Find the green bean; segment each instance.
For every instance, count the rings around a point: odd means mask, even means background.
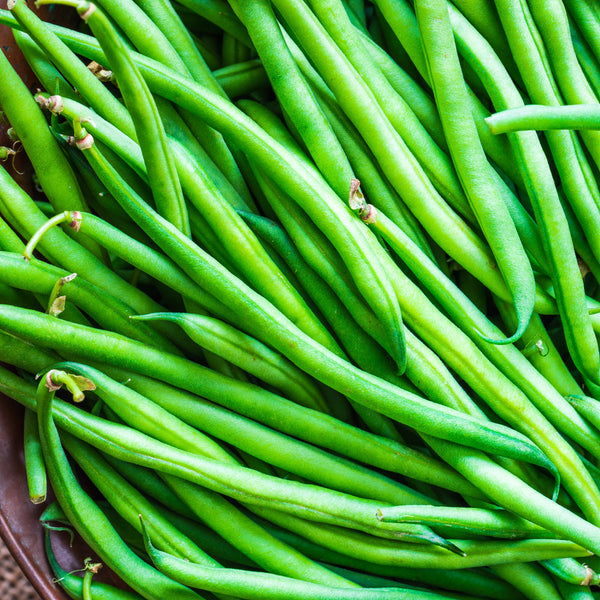
[[[454,4],[459,11],[472,23],[492,47],[505,66],[513,79],[518,86],[522,88],[522,83],[520,75],[511,52],[497,12],[494,6],[493,0],[476,0],[475,2],[462,0],[457,0]]]
[[[158,211],[179,229],[189,235],[189,225],[183,196],[177,173],[174,159],[168,148],[167,140],[162,123],[152,96],[141,74],[132,59],[127,48],[106,16],[99,9],[91,8],[89,3],[79,3],[75,0],[73,6],[77,7],[79,13],[102,43],[110,65],[117,76],[124,101],[133,121],[146,167],[152,192]],[[48,0],[40,0],[41,4]]]
[[[139,515],[143,513],[147,531],[158,547],[179,557],[192,562],[214,567],[220,567],[219,563],[209,556],[183,533],[178,530],[139,492],[113,469],[103,458],[99,453],[83,442],[67,434],[63,433],[60,438],[65,448],[103,496],[128,523],[134,527],[137,531],[141,531]]]
[[[234,38],[250,47],[252,43],[245,28],[238,19],[230,6],[223,0],[182,0],[180,4],[213,23]]]
[[[256,91],[268,89],[269,81],[266,73],[259,59],[253,59],[234,64],[217,70],[213,72],[215,77],[224,91],[230,99],[234,99],[247,96]]]
[[[84,365],[71,362],[60,363],[61,367],[81,374],[95,382],[95,393],[126,423],[140,431],[154,438],[186,451],[198,454],[228,463],[236,463],[228,453],[215,442],[144,396],[113,380],[97,369]]]
[[[366,48],[362,36],[359,37],[341,8],[341,0],[328,0],[324,2],[310,2],[314,13],[333,40],[365,81],[378,105],[424,169],[444,198],[452,198],[447,201],[454,206],[466,204],[463,190],[449,158],[433,141],[419,120],[410,108],[396,92],[371,58],[369,52],[365,53]]]
[[[179,17],[170,3],[164,0],[138,0],[139,5],[162,31],[180,56],[194,80],[219,95],[225,94],[212,74],[210,69],[188,31],[183,26]],[[202,120],[186,114],[186,120],[197,139],[208,138],[211,142],[204,147],[236,190],[251,206],[252,202],[248,190],[237,165],[228,146],[231,142],[225,143],[221,135],[215,135],[209,128],[208,135],[206,125]]]
[[[504,283],[497,281],[499,273],[496,269],[492,275],[488,266],[494,262],[488,247],[448,206],[436,191],[431,182],[404,142],[392,127],[367,86],[353,70],[344,56],[321,31],[318,23],[306,8],[293,0],[279,0],[275,4],[282,12],[285,18],[293,24],[297,36],[302,34],[304,42],[310,49],[309,55],[314,52],[313,60],[324,61],[323,72],[329,75],[328,82],[345,112],[354,116],[355,124],[367,142],[393,186],[400,192],[413,213],[424,225],[431,237],[454,258],[493,289],[504,288]],[[343,78],[339,76],[340,69],[346,74]]]
[[[316,385],[289,361],[260,342],[223,322],[207,316],[195,315],[195,328],[186,328],[186,316],[181,313],[155,313],[134,317],[138,320],[168,320],[179,324],[197,344],[219,355],[277,389],[286,397],[304,406],[318,405],[325,403]]]
[[[432,86],[452,158],[460,180],[511,293],[517,316],[516,332],[509,338],[511,342],[521,337],[533,312],[535,292],[535,283],[532,269],[509,213],[480,144],[470,109],[466,87],[461,77],[461,69],[454,41],[446,0],[440,0],[433,3],[415,2],[416,17],[427,62]]]
[[[361,498],[311,485],[284,480],[257,472],[247,468],[223,463],[181,450],[153,439],[135,430],[100,419],[94,419],[94,425],[85,437],[88,442],[104,452],[134,463],[152,467],[168,473],[184,477],[192,481],[234,497],[245,502],[281,506],[285,511],[305,515],[309,518],[362,529],[382,537],[416,539],[441,545],[456,552],[455,547],[421,525],[387,526],[377,523],[374,514],[381,502]],[[120,435],[123,439],[118,441]]]
[[[429,86],[429,77],[413,9],[406,0],[377,0],[375,3],[397,38],[403,46],[420,74]],[[522,178],[515,167],[512,149],[505,145],[498,145],[498,140],[490,139],[489,130],[484,126],[483,119],[489,114],[484,105],[471,90],[469,93],[472,111],[475,117],[475,121],[481,141],[486,153],[512,181],[519,183]]]
[[[182,519],[186,519],[190,520],[194,518],[194,514],[166,485],[155,471],[130,463],[115,458],[104,454],[103,457],[116,471],[146,496],[156,501],[161,504],[161,508],[167,507],[173,514],[180,515]],[[197,544],[202,547],[202,544],[188,532]],[[185,527],[184,530],[188,531],[189,527]]]
[[[211,96],[211,101],[214,107],[219,107],[218,111],[213,111],[208,104],[202,104],[203,110],[210,109],[211,121],[217,127],[227,126],[227,131],[236,137],[241,144],[242,140],[241,135],[246,141],[246,148],[258,150],[257,142],[262,149],[260,153],[251,153],[257,160],[268,159],[264,164],[267,173],[280,162],[283,155],[300,169],[291,156],[272,139],[267,146],[263,146],[264,134],[256,130],[241,114],[230,120],[227,114],[231,108],[224,106],[220,100]],[[139,58],[139,64],[143,62],[148,66],[152,65],[152,73],[144,68],[145,74],[155,90],[168,97],[171,93],[172,82],[177,81],[177,75],[169,73],[169,78],[163,77],[165,70],[148,59]],[[196,88],[187,81],[177,88],[177,99],[191,108],[190,103],[198,104],[200,97],[209,95],[206,90],[197,90],[202,96],[187,97],[188,90]],[[290,181],[291,188],[297,194],[309,191],[308,181],[317,182],[311,179],[304,179],[304,185],[299,187]],[[310,210],[317,209],[313,196],[305,205],[305,209]],[[282,174],[288,177],[289,171],[284,167],[284,171],[277,171],[276,177],[283,183]],[[324,214],[322,210],[316,219],[323,227]],[[349,221],[341,230],[353,230],[354,226]],[[323,189],[318,196],[324,200],[328,193]],[[78,47],[89,54],[91,50],[90,46]],[[301,168],[307,177],[306,165]],[[336,227],[335,234],[340,233],[340,229]],[[204,115],[210,114],[205,111]],[[340,213],[335,213],[340,217]]]
[[[268,2],[261,0],[250,3],[236,1],[229,2],[240,20],[245,25],[270,79],[282,109],[294,123],[299,135],[323,176],[337,195],[343,197],[347,190],[349,180],[354,177],[351,165],[331,126],[316,101],[287,48],[273,9]]]
[[[32,69],[36,77],[47,89],[52,90],[53,93],[63,95],[64,97],[75,98],[76,95],[73,89],[62,75],[49,60],[46,54],[39,47],[28,34],[14,28],[13,33],[15,40],[21,51],[26,58],[28,64]]]
[[[495,113],[486,119],[492,133],[497,134],[519,131],[534,130],[576,129],[580,130],[589,129],[600,129],[600,107],[596,104],[582,104],[551,106],[532,104],[508,109]]]
[[[173,47],[170,42],[160,29],[143,10],[132,1],[122,0],[118,3],[100,3],[102,9],[106,11],[124,31],[140,52],[162,63],[171,67],[184,76],[192,76],[186,64]],[[195,143],[194,153],[206,154],[203,146],[208,148],[212,156],[218,148],[223,147],[222,153],[227,154],[222,137],[191,114],[184,111],[182,113],[185,120],[193,126],[196,137],[191,136]],[[166,112],[178,114],[168,103],[161,99],[158,105],[164,122]],[[165,27],[164,19],[169,17],[171,11],[167,10],[160,22]],[[169,136],[173,137],[172,130],[165,121],[165,127]]]
[[[566,582],[555,576],[554,575],[555,586],[558,588],[562,595],[563,600],[594,600],[594,596],[591,590],[590,586],[584,586],[576,585]]]
[[[52,549],[50,533],[47,529],[44,536],[46,553],[47,560],[54,574],[56,583],[60,585],[70,597],[82,599],[83,587],[83,578],[79,577],[72,572],[68,572],[63,569],[58,562]],[[141,600],[142,596],[133,592],[122,590],[102,582],[92,582],[91,587],[93,600]]]
[[[542,568],[533,563],[525,563],[517,564],[512,564],[498,565],[491,568],[494,572],[517,588],[521,592],[530,600],[564,600],[564,597],[558,591],[552,580]]]
[[[478,394],[517,429],[524,426],[523,414],[534,407],[527,399],[528,409],[523,404],[511,411],[506,408],[518,398],[522,401],[527,398],[516,386],[508,385],[504,375],[481,365],[462,370],[472,360],[481,361],[488,352],[496,364],[503,364],[507,379],[519,378],[519,386],[524,385],[528,395],[538,408],[531,412],[531,427],[527,434],[535,438],[544,430],[554,441],[550,443],[543,442],[547,452],[554,452],[555,465],[570,455],[570,459],[580,463],[578,459],[547,422],[538,412],[539,408],[559,426],[570,430],[580,439],[588,438],[586,444],[590,449],[597,444],[591,441],[595,434],[585,423],[570,411],[561,397],[531,366],[515,348],[510,346],[490,346],[481,341],[483,353],[479,352],[471,341],[457,328],[445,329],[451,325],[440,319],[441,314],[436,311],[429,312],[433,307],[410,281],[398,272],[396,283],[402,278],[403,310],[410,325],[415,327],[417,333],[433,344],[448,365],[452,365]],[[478,314],[473,306],[464,302],[463,294],[455,294],[449,286],[444,286],[444,279],[435,280],[424,271],[419,271],[419,277],[446,288],[437,292],[447,310],[463,319],[465,314],[456,310],[460,305],[472,316]],[[555,405],[547,402],[547,398],[531,385],[530,379],[537,379],[561,405],[561,410],[557,410]],[[585,479],[591,484],[590,476],[579,465],[580,476],[566,485],[577,495],[581,490],[581,481]],[[591,506],[596,503],[597,492],[590,487],[585,504],[591,502],[588,509],[590,515],[594,514]],[[476,330],[489,331],[490,323],[480,314]],[[492,393],[485,383],[484,377],[499,377]],[[374,225],[390,230],[388,222],[381,215]],[[570,418],[564,418],[563,407],[577,420],[578,425],[575,429]],[[560,468],[568,480],[571,468],[564,465]],[[462,339],[461,354],[457,353],[456,344],[459,335]],[[414,265],[414,260],[407,253],[403,253],[405,260]],[[521,376],[515,368],[515,364],[529,374]],[[499,359],[503,354],[511,355],[511,360]],[[505,396],[505,400],[497,404],[500,393]],[[443,336],[448,336],[445,344],[440,343]],[[435,331],[428,329],[435,322]],[[473,350],[473,359],[467,358]],[[387,240],[394,241],[391,235]]]
[[[45,235],[39,246],[45,255],[56,265],[61,266],[70,272],[77,272],[79,276],[93,283],[110,294],[119,298],[139,313],[159,311],[159,305],[138,289],[130,285],[69,237],[62,231],[54,229]],[[0,212],[10,221],[15,223],[15,229],[28,239],[47,220],[31,199],[14,181],[4,169],[0,169]]]
[[[5,220],[0,217],[0,249],[4,251],[20,253],[24,250],[24,244],[16,233]]]
[[[526,520],[511,514],[506,511],[444,506],[401,506],[397,507],[379,509],[378,518],[385,522],[409,522],[422,523],[434,527],[441,525],[450,525],[464,527],[464,531],[486,536],[511,539],[552,537],[550,533]]]
[[[115,297],[91,283],[76,277],[65,282],[66,287],[65,291],[72,302],[102,326],[177,354],[181,354],[177,347],[148,327],[140,328],[135,326],[129,318],[135,313],[124,303]],[[22,259],[22,255],[0,252],[0,279],[16,288],[47,295],[51,294],[53,287],[57,281],[68,276],[68,272],[33,258],[27,262]]]
[[[291,39],[286,38],[286,42],[301,70],[310,85],[322,112],[332,128],[358,177],[363,181],[366,190],[385,206],[392,218],[416,240],[424,249],[429,250],[429,244],[420,225],[399,196],[382,175],[371,152],[356,130],[353,124],[339,107],[333,95]],[[283,143],[287,140],[282,134],[282,127],[276,127],[273,118],[269,120],[262,118],[257,119],[257,109],[245,102],[238,105],[276,139]]]
[[[367,35],[361,35],[362,39],[368,52],[379,67],[393,88],[407,103],[436,143],[443,151],[447,151],[447,146],[439,117],[433,100],[410,75]],[[472,215],[466,202],[463,208],[468,212],[462,216]],[[455,206],[456,211],[459,208]]]
[[[305,260],[285,231],[274,222],[265,217],[243,212],[239,213],[253,230],[275,250],[295,273],[304,290],[309,294],[331,327],[334,334],[352,361],[362,369],[402,387],[406,387],[407,383],[397,375],[394,363],[389,355],[384,352],[382,348],[360,325],[355,319],[356,311],[353,306],[352,313],[334,293],[323,277],[312,268]],[[410,357],[407,361],[407,370],[411,369]],[[416,389],[405,388],[412,392]]]
[[[230,464],[236,464],[235,460],[215,444],[209,445],[211,439],[204,441],[202,435],[177,420],[176,416],[213,435],[287,470],[314,482],[356,495],[392,503],[421,502],[434,502],[400,484],[369,470],[283,435],[197,400],[190,400],[184,396],[166,390],[156,396],[160,400],[156,405],[146,398],[124,386],[118,384],[96,369],[73,363],[61,363],[60,366],[92,378],[96,384],[96,393],[121,417],[129,424],[154,437],[176,447]],[[186,415],[200,413],[191,417]]]
[[[144,346],[121,336],[66,323],[15,307],[3,306],[0,315],[0,329],[33,339],[42,346],[66,349],[70,347],[80,357],[86,356],[135,371],[142,371],[221,403],[241,402],[252,397],[253,402],[262,398],[265,403],[277,399],[277,404],[283,401],[265,391],[255,394],[254,387],[213,375],[205,369],[188,361]],[[554,467],[527,438],[507,428],[461,415],[452,410],[430,403],[359,371],[337,359],[333,364],[340,365],[342,378],[353,384],[356,399],[368,403],[424,432],[433,431],[437,435],[487,448],[494,453],[531,461],[554,471]],[[295,410],[306,416],[313,413],[290,402],[287,406],[288,421]],[[317,377],[326,383],[329,367],[319,360]],[[223,382],[229,385],[230,393],[216,393]],[[266,416],[272,411],[264,405],[260,412]],[[293,341],[296,348],[302,338],[298,335]],[[326,416],[318,413],[318,419],[324,421]],[[301,431],[300,420],[294,427]],[[73,344],[74,336],[78,341]]]
[[[577,58],[571,39],[570,28],[565,7],[562,1],[553,1],[543,3],[533,0],[530,4],[533,17],[538,26],[547,51],[550,63],[558,83],[559,88],[568,104],[578,104],[583,103],[598,104],[598,98],[591,90]],[[600,133],[592,131],[583,131],[581,136],[597,166],[600,162]]]
[[[47,478],[43,455],[41,449],[39,434],[35,412],[26,408],[24,419],[24,454],[30,501],[36,504],[45,502],[47,493]]]
[[[321,565],[308,558],[298,551],[273,536],[225,498],[206,489],[170,475],[160,474],[175,493],[191,508],[198,518],[262,568],[272,573],[293,577],[297,579],[341,587],[355,587],[352,583]]]
[[[308,582],[303,582],[283,576],[231,569],[219,570],[191,564],[154,548],[150,538],[146,532],[144,536],[145,545],[153,563],[158,569],[176,580],[198,588],[248,599],[281,600],[292,595],[299,600],[356,599],[385,599],[426,600],[431,597],[431,593],[413,590],[386,588],[355,590],[335,588]]]
[[[565,540],[532,540],[506,541],[455,540],[465,552],[465,555],[450,554],[432,546],[408,544],[397,541],[371,538],[363,533],[325,524],[317,526],[303,519],[271,509],[252,508],[259,514],[279,525],[325,547],[346,555],[382,565],[418,568],[468,569],[472,567],[526,561],[546,558],[544,553],[552,553],[556,557],[585,555],[583,548]]]
[[[42,446],[47,462],[49,477],[58,500],[70,522],[90,546],[110,568],[136,591],[148,599],[164,600],[173,599],[197,599],[202,597],[189,589],[163,576],[129,550],[94,502],[83,490],[75,478],[62,448],[58,434],[52,418],[52,404],[55,386],[65,383],[71,388],[72,384],[68,374],[51,372],[40,381],[37,398],[38,416]]]
[[[207,219],[221,244],[228,248],[228,255],[249,281],[277,306],[285,311],[291,319],[303,328],[316,339],[334,351],[338,350],[337,345],[311,312],[294,289],[283,277],[250,230],[232,208],[223,198],[215,184],[206,177],[199,165],[195,165],[189,154],[177,143],[172,141],[171,148],[179,166],[188,165],[185,169],[180,168],[181,180],[193,203]],[[127,138],[123,139],[116,130],[104,123],[103,140],[114,143],[117,139],[131,147],[131,159],[136,168],[143,169],[137,147]],[[86,110],[76,103],[67,101],[63,103],[55,99],[61,106],[61,113],[72,116],[80,109]],[[86,118],[90,118],[89,112],[85,111]],[[96,133],[100,128],[92,127]],[[113,196],[118,193],[113,189]]]
[[[270,457],[266,445],[261,443],[262,433],[267,430],[202,400],[198,397],[191,395],[153,379],[113,368],[108,369],[114,378],[130,379],[128,385],[187,422],[201,430],[221,439],[236,439],[235,445],[263,458],[273,464],[277,461],[276,457]],[[477,497],[478,493],[476,488],[465,488],[445,466],[429,457],[398,442],[373,435],[348,425],[341,425],[348,435],[353,436],[355,443],[343,445],[334,443],[330,447],[340,453],[361,462],[376,467],[458,491],[467,495]],[[333,426],[340,429],[340,423],[329,419],[330,425],[323,429],[322,437],[313,441],[319,441],[327,447],[332,443],[325,436],[326,431],[332,432]],[[293,433],[298,437],[305,437],[303,433],[290,428],[289,433]],[[333,438],[330,432],[328,437]]]
[[[3,53],[0,59],[0,73],[5,84],[0,92],[0,106],[15,129],[31,163],[49,200],[57,211],[69,208],[76,210],[84,210],[86,205],[76,178],[72,169],[49,130],[45,119],[32,99],[29,91],[11,66]],[[87,240],[83,240],[84,245],[97,256],[102,257],[96,245]]]
[[[591,325],[584,304],[584,289],[573,248],[572,241],[548,163],[535,133],[521,132],[508,137],[519,155],[518,165],[523,171],[535,218],[541,229],[542,239],[551,268],[555,293],[560,315],[563,320],[568,346],[579,368],[593,380],[597,373],[596,358],[598,351],[597,344],[590,334]],[[453,18],[453,25],[461,53],[474,68],[488,89],[496,110],[524,105],[521,95],[496,57],[482,39],[463,21]],[[505,11],[499,9],[500,16],[505,17]],[[519,41],[513,38],[519,35],[510,37],[513,44]],[[477,46],[477,54],[473,51],[473,46]]]
[[[70,82],[75,85],[79,93],[89,102],[93,102],[98,109],[99,114],[111,119],[126,135],[135,135],[135,129],[125,108],[96,78],[74,55],[60,39],[27,6],[22,0],[11,1],[10,14],[43,50],[50,56],[57,67]]]
[[[534,314],[519,345],[522,352],[534,366],[539,373],[563,396],[583,393],[562,359],[560,354],[547,332],[539,315]],[[514,320],[514,316],[510,313],[509,319]],[[504,312],[502,305],[499,312]]]
[[[495,463],[480,451],[470,449],[467,451],[451,442],[431,438],[427,438],[428,443],[440,457],[475,484],[500,506],[546,529],[591,549],[596,543],[596,526],[573,513],[528,486],[524,482]]]
[[[600,576],[589,567],[573,559],[555,559],[553,560],[541,561],[541,565],[556,576],[562,580],[575,585],[582,586],[596,585],[600,584]]]

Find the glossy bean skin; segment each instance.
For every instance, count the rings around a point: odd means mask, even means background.
[[[183,559],[193,562],[220,568],[220,564],[195,544],[182,532],[172,525],[148,500],[113,469],[103,458],[101,454],[77,438],[63,433],[61,439],[64,447],[105,498],[127,522],[140,532],[139,514],[143,514],[148,532],[158,547]]]
[[[204,408],[204,414],[198,418],[186,418],[187,408],[197,412],[203,407],[195,401],[190,408],[189,401],[177,408],[174,402],[159,400],[158,405],[108,377],[100,371],[91,367],[75,363],[60,363],[57,367],[86,376],[95,382],[97,394],[129,425],[175,447],[232,465],[239,464],[225,450],[182,421],[190,421],[222,440],[261,456],[273,464],[315,483],[362,497],[375,499],[391,503],[421,502],[428,503],[435,500],[418,494],[409,488],[365,468],[262,427],[253,427],[251,422],[224,411],[212,410],[208,403]],[[282,455],[267,449],[277,447]],[[253,437],[259,443],[248,443]],[[262,452],[259,448],[261,444],[267,448]],[[184,417],[181,421],[176,416]]]

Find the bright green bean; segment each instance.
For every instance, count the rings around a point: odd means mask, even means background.
[[[49,477],[57,497],[69,520],[86,541],[107,565],[136,591],[148,599],[165,600],[200,599],[199,595],[184,586],[175,583],[151,568],[125,545],[94,502],[81,488],[72,471],[62,448],[58,434],[52,418],[52,404],[54,392],[45,386],[65,383],[69,379],[67,374],[46,375],[40,382],[38,396],[38,416],[42,446],[46,458]]]
[[[256,512],[280,526],[299,534],[320,545],[346,555],[378,564],[418,568],[466,569],[478,566],[535,560],[537,555],[541,560],[546,553],[555,554],[552,558],[565,556],[567,552],[571,556],[583,556],[586,552],[580,547],[564,540],[526,540],[512,541],[500,540],[496,541],[484,540],[455,540],[465,552],[466,555],[450,554],[433,546],[406,544],[396,541],[371,538],[363,533],[325,524],[317,526],[303,519],[274,510],[262,508],[253,508]]]
[[[176,580],[198,588],[213,592],[226,594],[250,600],[283,600],[293,594],[293,598],[300,600],[374,600],[378,599],[403,600],[428,600],[432,595],[428,592],[390,588],[372,588],[361,590],[355,589],[335,588],[308,582],[304,582],[276,575],[230,569],[222,570],[208,568],[182,561],[153,547],[150,537],[146,533],[144,539],[147,550],[153,563],[158,569]],[[439,598],[448,597],[440,594]]]
[[[510,290],[517,317],[516,332],[509,338],[511,342],[521,337],[533,312],[535,293],[535,283],[532,269],[509,212],[500,193],[500,189],[491,173],[492,168],[487,161],[479,141],[469,103],[467,89],[461,77],[461,68],[453,36],[446,0],[423,2],[415,2],[416,15],[433,91],[452,159],[463,187],[480,225]]]
[[[45,502],[47,493],[47,481],[46,470],[40,442],[39,434],[35,412],[30,409],[26,409],[24,420],[24,456],[30,500],[35,504],[37,504]]]
[[[45,541],[46,556],[53,572],[57,583],[61,586],[69,596],[83,600],[83,579],[72,572],[68,572],[63,569],[58,562],[52,549],[49,529],[47,530],[44,537]],[[92,594],[94,600],[142,600],[142,596],[133,592],[122,590],[101,582],[92,582],[91,586]]]
[[[497,134],[529,130],[580,129],[600,129],[600,107],[596,104],[583,104],[578,104],[555,106],[532,104],[508,109],[495,113],[486,119],[492,133]]]
[[[141,532],[139,515],[143,513],[147,530],[156,546],[181,558],[192,562],[214,567],[220,567],[219,563],[208,555],[188,538],[184,533],[177,530],[149,501],[110,466],[98,452],[80,440],[68,434],[62,433],[61,439],[65,448],[96,487],[121,516],[137,530]]]
[[[78,356],[98,360],[135,371],[140,371],[224,404],[234,402],[238,405],[251,399],[253,403],[262,398],[264,402],[276,401],[276,406],[283,400],[263,390],[259,392],[252,386],[217,376],[191,362],[148,347],[118,335],[62,322],[37,313],[4,305],[0,313],[0,329],[31,339],[42,346],[72,350]],[[488,449],[493,453],[530,461],[554,471],[554,467],[539,450],[527,438],[508,428],[469,417],[414,396],[337,360],[330,366],[319,359],[316,371],[317,378],[327,383],[329,368],[338,370],[346,385],[352,384],[350,396],[369,404],[423,432],[433,432],[437,435]],[[290,402],[287,406],[288,421],[295,411],[308,416],[312,412]],[[293,347],[298,348],[302,338],[299,333],[293,340]],[[267,415],[272,411],[265,405],[259,414]],[[230,391],[223,394],[222,384],[228,384]],[[317,413],[318,420],[325,420],[328,416]],[[301,420],[294,425],[300,431]],[[296,359],[297,366],[302,363]]]

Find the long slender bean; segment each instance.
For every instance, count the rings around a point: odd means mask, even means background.
[[[108,566],[134,589],[147,599],[166,600],[175,598],[197,600],[200,596],[188,588],[172,581],[151,568],[126,546],[92,499],[81,488],[70,467],[61,445],[58,433],[52,419],[52,402],[54,394],[46,385],[62,384],[69,376],[57,375],[54,381],[45,378],[40,382],[38,398],[38,415],[41,441],[47,461],[48,472],[58,499],[70,521],[86,541]]]
[[[446,0],[432,2],[416,2],[415,10],[434,94],[452,159],[461,182],[484,234],[497,260],[497,264],[511,291],[517,317],[516,331],[508,340],[513,341],[521,337],[533,312],[535,283],[532,269],[507,208],[500,194],[500,189],[491,173],[492,167],[488,164],[480,144],[469,105],[466,87],[460,76],[461,69],[452,31]]]
[[[221,403],[229,402],[242,403],[248,400],[281,403],[282,399],[265,391],[258,392],[253,386],[220,377],[189,361],[153,349],[118,335],[62,322],[43,315],[15,307],[3,306],[0,312],[0,329],[31,339],[42,346],[66,349],[71,348],[75,355],[87,357],[148,374]],[[422,431],[490,450],[494,454],[506,455],[544,466],[554,472],[555,468],[540,450],[525,437],[505,427],[471,418],[441,406],[435,405],[358,370],[339,359],[334,362],[342,379],[347,379],[342,388],[349,384],[348,395]],[[327,376],[329,367],[320,362],[311,369],[325,383],[334,378]],[[308,415],[312,412],[290,402],[287,409],[288,420],[295,411]],[[292,342],[296,348],[301,338],[299,334]],[[263,402],[265,416],[272,412]],[[320,420],[327,419],[326,415],[318,414]],[[221,384],[227,384],[232,387],[223,389]],[[299,422],[294,426],[301,428]]]

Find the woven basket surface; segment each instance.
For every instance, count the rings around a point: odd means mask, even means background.
[[[1,539],[0,540],[0,599],[5,600],[40,600],[40,597],[26,578]]]

